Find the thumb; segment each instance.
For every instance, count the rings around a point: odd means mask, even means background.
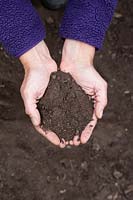
[[[106,107],[107,103],[107,88],[102,88],[104,89],[99,89],[96,93],[96,98],[95,111],[97,118],[101,119],[103,115],[104,108]]]
[[[101,119],[103,115],[104,106],[99,103],[97,103],[95,109],[95,113],[97,117],[97,118]]]

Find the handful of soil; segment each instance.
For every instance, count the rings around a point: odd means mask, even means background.
[[[50,81],[47,89],[44,95],[38,104],[38,108],[40,112],[42,121],[42,128],[44,128],[44,130],[50,130],[54,132],[58,135],[60,139],[64,138],[66,140],[71,140],[76,135],[80,135],[83,130],[88,123],[92,120],[93,109],[93,105],[91,100],[89,100],[89,98],[81,88],[82,87],[78,86],[70,74],[62,72],[58,71],[60,72],[55,72],[51,74]]]

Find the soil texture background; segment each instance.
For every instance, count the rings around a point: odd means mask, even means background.
[[[133,200],[133,122],[133,52],[133,15],[132,11],[133,5],[133,1],[121,0],[119,2],[109,29],[106,35],[104,46],[102,50],[96,53],[95,62],[95,66],[98,71],[108,82],[108,104],[103,117],[99,122],[90,140],[86,145],[82,145],[77,148],[71,147],[60,149],[52,145],[44,138],[35,131],[29,119],[25,114],[22,100],[19,91],[24,75],[24,71],[21,64],[16,60],[7,55],[0,45],[0,200]],[[35,1],[37,9],[46,25],[47,33],[47,43],[50,49],[52,57],[59,63],[61,56],[62,41],[58,36],[58,27],[64,10],[55,11],[51,11],[43,8],[39,1]]]

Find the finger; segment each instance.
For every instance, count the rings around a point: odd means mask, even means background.
[[[27,112],[25,113],[29,115],[33,124],[38,132],[44,136],[52,143],[55,145],[59,145],[60,144],[60,140],[59,138],[54,132],[50,131],[45,131],[40,127],[40,123],[41,119],[39,111],[37,109],[36,100],[34,100],[34,99],[30,97],[29,99],[27,96],[26,100],[24,100],[25,106],[25,110]]]
[[[89,139],[92,134],[93,131],[97,123],[97,118],[95,114],[96,113],[93,113],[93,117],[91,122],[88,122],[90,123],[86,126],[81,135],[80,140],[82,144],[85,144]]]
[[[95,100],[96,100],[95,105],[95,110],[97,118],[101,119],[103,114],[103,111],[107,104],[107,86],[104,86],[103,88],[96,91]]]
[[[94,89],[89,87],[83,86],[82,87],[82,88],[85,92],[87,94],[90,96],[94,96]]]
[[[79,137],[77,134],[75,137],[74,135],[73,143],[75,146],[79,146],[80,142]]]
[[[41,121],[40,113],[39,112],[37,108],[36,102],[37,101],[31,98],[32,97],[28,98],[28,96],[25,100],[24,98],[25,110],[26,114],[30,116],[28,117],[30,117],[32,122],[34,126],[39,126]]]
[[[33,114],[29,115],[31,119],[32,123],[35,127],[40,125],[41,121],[41,119],[39,111],[36,109],[31,113]]]
[[[59,148],[64,148],[66,146],[66,142],[65,142],[64,138],[62,138],[59,146],[61,147]]]
[[[70,140],[69,143],[70,145],[74,145],[72,140]]]
[[[39,126],[37,127],[35,127],[38,132],[46,138],[52,143],[57,146],[61,145],[60,144],[60,140],[58,136],[53,132],[49,130],[50,131],[45,131]]]

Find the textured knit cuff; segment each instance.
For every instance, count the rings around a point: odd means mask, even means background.
[[[33,47],[42,40],[44,39],[45,35],[45,31],[44,26],[39,16],[29,0],[0,0],[0,41],[8,53],[13,56],[18,57],[20,56]]]
[[[110,23],[116,4],[116,0],[111,0],[113,1],[107,0],[69,0],[62,22],[60,29],[60,36],[64,38],[66,38],[78,40],[89,44],[99,49],[100,48],[102,47],[103,42],[105,34],[106,31]]]

